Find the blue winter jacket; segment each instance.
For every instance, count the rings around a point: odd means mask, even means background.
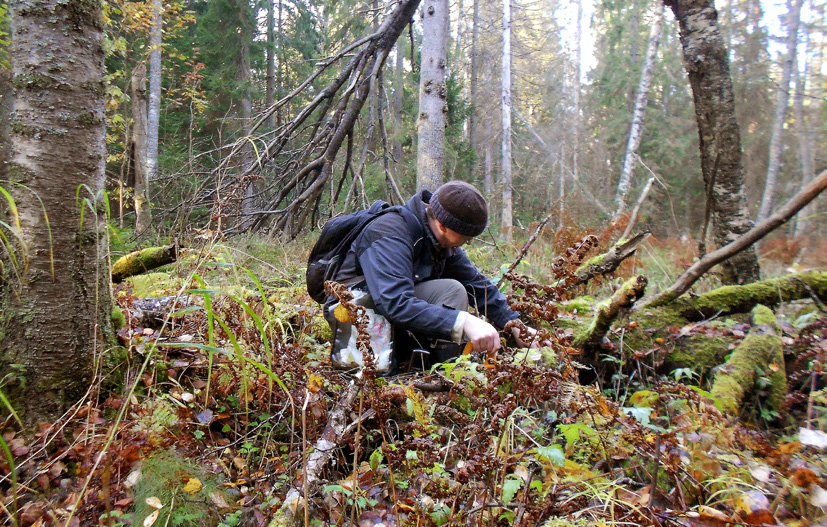
[[[386,214],[369,224],[355,239],[336,277],[337,282],[350,282],[363,275],[365,285],[375,304],[377,312],[385,317],[393,324],[426,337],[449,339],[458,314],[456,310],[428,303],[414,296],[414,285],[427,280],[442,278],[458,280],[467,289],[470,306],[475,307],[494,325],[501,330],[508,321],[519,317],[517,313],[509,308],[505,299],[492,282],[478,271],[461,248],[441,249],[428,223],[425,207],[432,195],[428,190],[415,194],[399,212]]]

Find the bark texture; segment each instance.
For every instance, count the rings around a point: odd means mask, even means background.
[[[137,65],[133,71],[131,81],[132,115],[133,119],[132,146],[133,159],[131,164],[133,168],[134,178],[134,206],[136,217],[135,230],[140,235],[148,231],[151,224],[151,211],[148,196],[147,139],[146,66],[142,63]]]
[[[147,166],[148,180],[152,182],[157,176],[160,111],[161,83],[161,51],[163,27],[163,5],[162,0],[151,0],[152,10],[150,37],[149,70],[149,102],[147,116]]]
[[[423,37],[421,57],[419,104],[417,159],[417,191],[425,189],[434,190],[441,185],[444,162],[444,143],[447,109],[446,69],[448,34],[448,0],[426,0],[422,6],[422,23]]]
[[[717,13],[711,0],[667,0],[665,4],[672,9],[679,24],[685,64],[693,94],[700,144],[701,167],[704,183],[711,205],[714,240],[718,246],[726,245],[748,231],[753,226],[748,214],[743,188],[744,178],[740,133],[736,117],[727,50],[722,39],[717,22]],[[725,282],[743,284],[759,279],[759,268],[755,248],[750,248],[724,263],[722,277]]]
[[[502,208],[501,227],[507,241],[511,241],[512,237],[513,217],[513,191],[512,187],[511,128],[512,123],[511,110],[512,106],[511,95],[511,29],[512,21],[510,0],[503,0],[503,45],[502,68],[502,162]]]
[[[0,375],[11,374],[2,390],[23,408],[28,423],[53,419],[83,395],[92,376],[93,353],[101,353],[111,333],[111,305],[104,210],[100,197],[96,208],[75,201],[76,192],[93,204],[104,184],[104,143],[103,22],[100,1],[68,2],[59,0],[11,1],[11,57],[15,90],[11,118],[9,162],[0,178],[7,179],[19,211],[19,261],[13,272],[7,265],[0,305]],[[86,206],[85,218],[81,226],[81,206]],[[5,210],[7,220],[17,221]]]

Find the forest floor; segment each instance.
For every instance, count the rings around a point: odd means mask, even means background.
[[[96,358],[96,378],[85,399],[54,423],[42,423],[36,434],[21,433],[10,416],[3,431],[2,510],[7,525],[277,526],[286,514],[310,525],[487,525],[680,525],[688,527],[768,524],[810,526],[827,519],[827,395],[823,372],[827,347],[827,315],[811,302],[777,308],[788,369],[787,395],[779,413],[765,405],[768,372],[757,372],[759,381],[738,415],[727,414],[709,392],[710,373],[683,368],[659,375],[653,367],[654,357],[688,335],[703,333],[727,338],[733,350],[750,330],[749,320],[725,319],[673,328],[648,350],[623,350],[621,318],[610,336],[618,342],[601,357],[597,383],[592,367],[584,365],[565,322],[591,315],[573,300],[563,301],[549,326],[555,346],[529,352],[506,345],[495,359],[469,354],[426,371],[416,370],[383,379],[368,369],[358,378],[330,367],[329,329],[301,283],[309,241],[280,246],[271,240],[251,238],[229,242],[209,238],[200,249],[189,248],[174,266],[130,279],[115,287],[116,302],[126,316],[118,335],[120,346]],[[639,273],[649,276],[649,288],[665,287],[695,257],[692,241],[651,240],[615,274],[567,293],[605,299],[628,276]],[[517,271],[540,283],[553,283],[552,261],[582,233],[562,233],[537,241]],[[795,253],[785,240],[770,240],[763,245],[763,269],[775,274],[826,264]],[[491,276],[501,274],[520,248],[474,243],[468,253]],[[142,323],[134,308],[136,298],[168,295],[178,300],[160,321]],[[309,507],[289,508],[283,502],[292,489]],[[696,286],[700,290],[714,288],[714,277]],[[330,459],[319,471],[312,459]]]

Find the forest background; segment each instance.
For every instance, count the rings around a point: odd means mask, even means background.
[[[120,525],[125,515],[152,524],[166,505],[166,522],[184,526],[205,519],[263,525],[280,514],[297,515],[300,495],[330,522],[383,520],[522,523],[563,515],[614,518],[616,505],[630,522],[677,521],[692,506],[704,525],[716,523],[706,503],[726,510],[726,520],[767,523],[768,517],[804,524],[827,510],[820,458],[807,449],[825,447],[824,426],[822,273],[805,271],[824,264],[824,201],[815,201],[760,245],[764,277],[805,270],[736,295],[684,296],[671,308],[662,306],[687,289],[656,294],[705,252],[745,232],[722,228],[728,196],[746,206],[734,212],[761,222],[814,180],[824,189],[824,5],[812,0],[792,0],[771,16],[757,0],[717,5],[725,58],[719,79],[732,84],[737,126],[712,159],[698,139],[705,115],[728,117],[686,79],[693,59],[670,12],[682,13],[692,2],[572,5],[549,2],[425,2],[409,26],[417,2],[151,2],[103,3],[90,2],[12,2],[16,44],[9,45],[9,11],[0,4],[0,53],[4,138],[2,174],[4,295],[0,300],[2,370],[4,511],[11,522]],[[301,286],[301,272],[316,226],[381,198],[393,202],[450,178],[471,181],[491,202],[492,229],[468,250],[485,271],[507,278],[516,301],[556,338],[547,356],[507,348],[495,364],[465,356],[432,372],[438,384],[386,385],[370,373],[359,383],[328,367],[325,326]],[[633,222],[655,233],[642,260],[629,259],[613,278],[594,280],[584,291],[609,299],[572,298],[587,250],[609,248]],[[110,256],[168,241],[177,267],[126,281],[110,296]],[[505,273],[513,253],[544,217],[551,225],[519,268],[545,284]],[[748,249],[746,266],[707,278],[696,290],[758,280],[755,251]],[[775,451],[727,414],[755,423],[789,427]],[[106,62],[103,83],[72,65],[87,64],[90,49]],[[145,320],[144,297],[164,295],[162,316]],[[751,455],[762,456],[772,476],[740,469]],[[581,358],[605,385],[578,385]],[[677,450],[698,441],[714,437],[715,452],[701,446],[682,458]],[[593,58],[582,61],[583,28],[590,26]],[[384,436],[389,411],[405,430],[394,437]],[[637,311],[628,312],[648,284],[655,294]],[[135,490],[130,477],[158,470]],[[54,33],[24,30],[35,19]],[[40,432],[29,436],[15,409]],[[199,497],[172,507],[179,492]],[[214,486],[232,487],[233,505]],[[736,176],[722,193],[724,168]],[[780,323],[757,302],[776,306]],[[436,113],[424,105],[427,95],[437,97]],[[36,160],[49,166],[41,175],[31,168]],[[776,338],[754,343],[769,330]],[[179,457],[198,456],[198,467]]]
[[[315,70],[318,63],[369,32],[391,7],[377,2],[291,2],[257,3],[222,1],[164,3],[162,16],[153,20],[151,2],[111,2],[107,4],[107,184],[120,226],[132,224],[145,191],[152,211],[151,232],[176,232],[183,228],[237,230],[251,225],[237,220],[245,193],[244,213],[263,210],[273,218],[272,196],[283,187],[284,162],[266,162],[242,181],[232,181],[263,153],[269,136],[290,120],[338,73],[335,67],[319,75],[305,91],[289,99],[251,135],[250,129],[265,109],[288,94]],[[639,214],[657,237],[701,236],[706,201],[698,154],[698,136],[691,91],[686,79],[676,21],[667,9],[654,64],[637,158],[625,190],[619,184],[652,23],[654,4],[643,2],[598,2],[590,18],[577,21],[583,6],[538,1],[513,3],[512,146],[514,224],[525,227],[555,210],[555,221],[594,227],[612,218],[618,210],[618,197],[633,203],[651,176],[656,178],[650,198]],[[758,0],[718,4],[720,26],[728,49],[737,115],[743,144],[744,188],[752,217],[757,217],[771,163],[779,184],[768,192],[781,204],[824,165],[824,5],[803,1],[794,41],[788,39],[786,8],[768,15]],[[500,3],[461,1],[451,3],[447,48],[447,107],[444,149],[444,179],[464,179],[482,188],[492,204],[492,223],[500,224],[503,201],[502,118],[503,13]],[[394,200],[385,172],[390,172],[404,198],[416,191],[417,126],[421,29],[420,16],[398,41],[385,66],[379,93],[373,93],[352,135],[352,164],[345,168],[342,154],[332,172],[345,174],[348,182],[325,194],[312,219],[318,224],[331,215],[358,208],[377,199]],[[135,116],[146,115],[144,96],[136,96],[132,86],[136,73],[148,66],[152,50],[161,52],[160,78],[149,78],[149,131],[149,160],[135,159]],[[782,234],[816,233],[825,220],[811,207],[803,217],[813,220],[812,229],[793,221]],[[589,25],[594,39],[590,69],[581,61],[581,26]],[[148,185],[135,191],[135,168],[146,166]],[[303,181],[283,197],[282,205],[301,194],[309,183]],[[151,45],[152,28],[162,24],[162,47]],[[777,95],[787,94],[778,126]],[[386,134],[371,120],[379,108]],[[243,145],[241,154],[227,158],[233,145]],[[258,221],[256,227],[270,227],[270,222]],[[288,149],[278,161],[292,157]]]

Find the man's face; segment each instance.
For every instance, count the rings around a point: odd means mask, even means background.
[[[434,234],[442,248],[452,248],[459,247],[470,241],[474,237],[460,234],[446,227],[437,220],[436,219],[435,224]]]

